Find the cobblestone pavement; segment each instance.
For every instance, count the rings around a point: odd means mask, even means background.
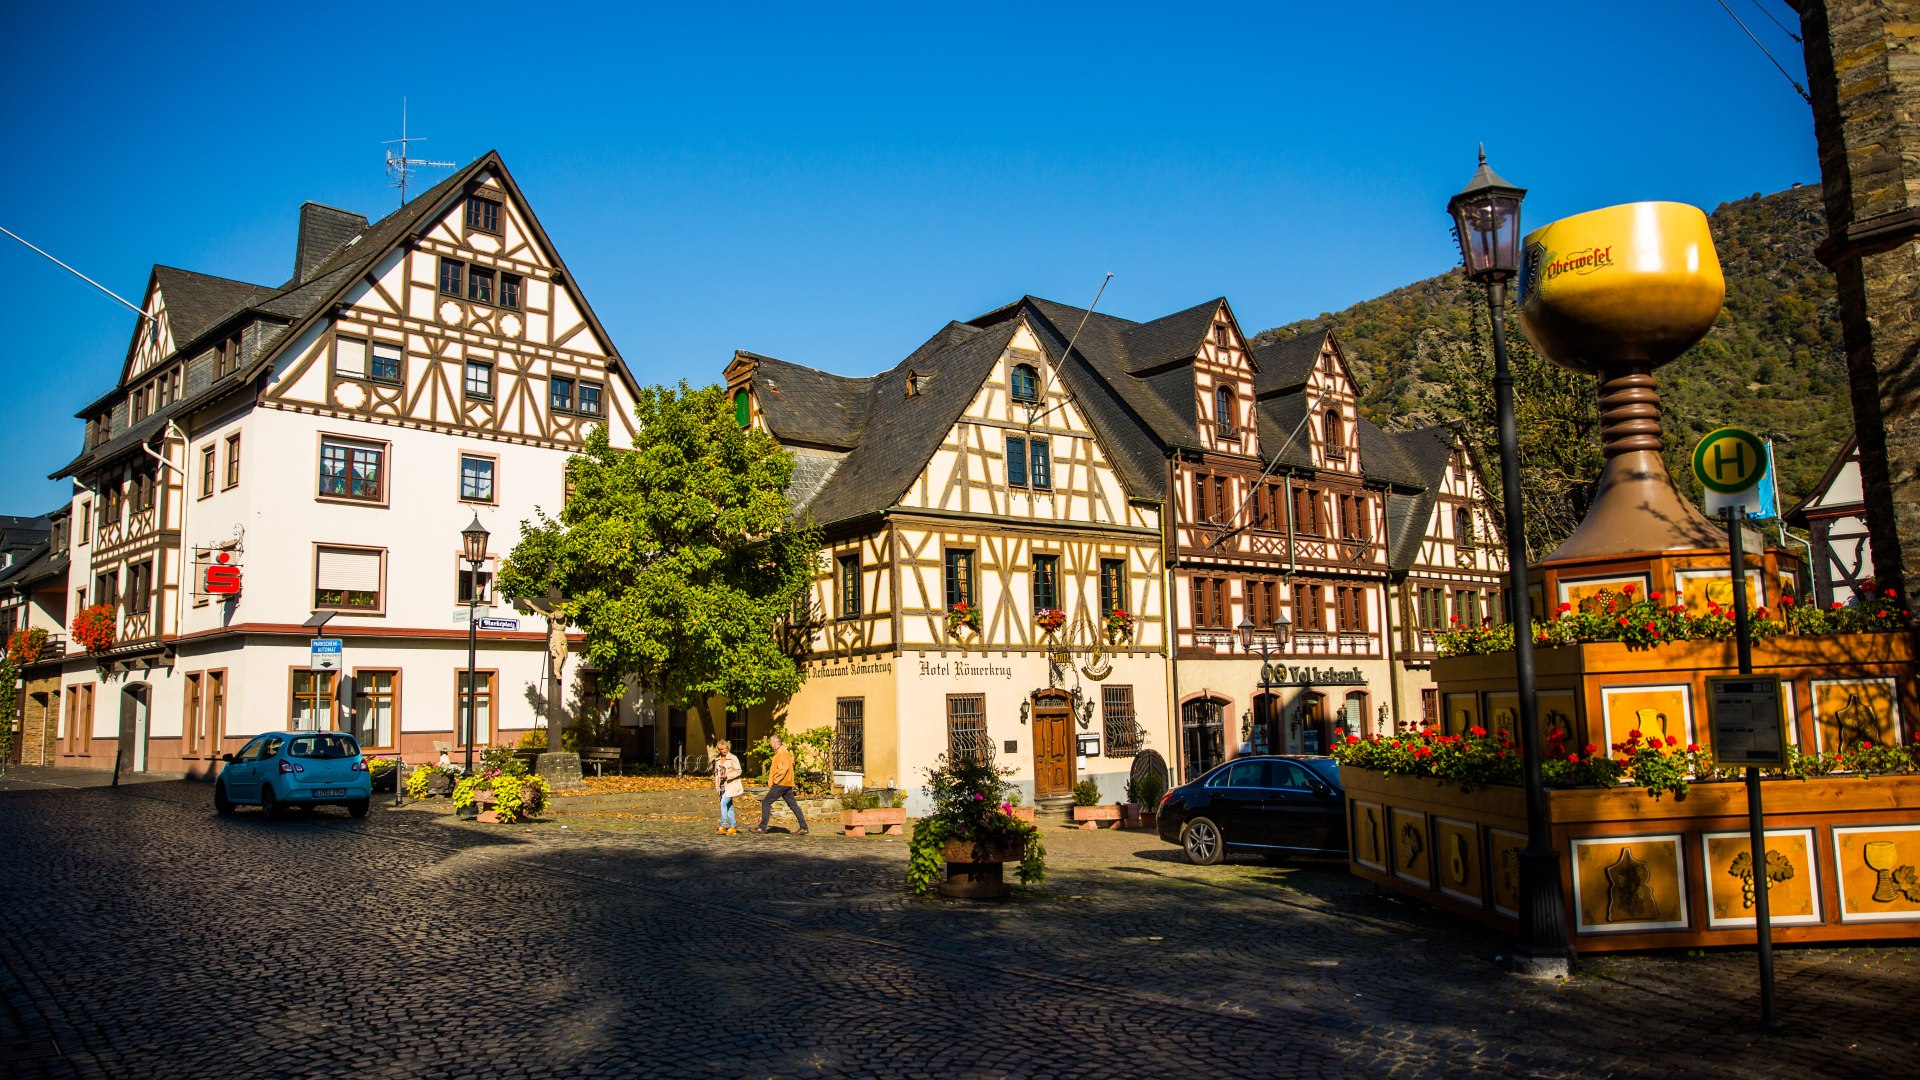
[[[1004,904],[978,905],[903,895],[904,841],[824,835],[714,836],[708,829],[587,814],[512,828],[456,823],[434,804],[377,810],[362,822],[330,809],[269,823],[253,812],[215,818],[206,785],[174,781],[103,788],[91,773],[24,769],[0,781],[0,1076],[264,1076],[1063,1077],[1910,1075],[1920,1046],[1920,948],[1784,949],[1776,953],[1785,1033],[1759,1034],[1751,953],[1591,958],[1572,981],[1542,985],[1504,976],[1493,962],[1504,940],[1473,925],[1376,894],[1336,864],[1189,866],[1147,834],[1052,830],[1046,887]]]

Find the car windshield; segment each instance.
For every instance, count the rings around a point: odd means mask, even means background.
[[[317,734],[294,737],[291,741],[288,751],[289,756],[306,758],[329,759],[340,759],[356,756],[360,749],[351,737],[340,734]]]
[[[1331,758],[1305,758],[1299,759],[1299,763],[1305,766],[1324,779],[1335,784],[1339,783],[1339,763]]]

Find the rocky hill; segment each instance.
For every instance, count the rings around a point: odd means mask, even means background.
[[[1774,438],[1783,510],[1808,492],[1829,464],[1851,426],[1834,276],[1813,257],[1813,248],[1827,233],[1817,184],[1720,205],[1709,218],[1727,281],[1727,305],[1706,339],[1659,373],[1669,466],[1685,489],[1693,488],[1684,457],[1704,432],[1728,424],[1748,427]],[[1260,342],[1294,335],[1319,325],[1332,325],[1363,391],[1362,408],[1373,421],[1393,430],[1457,418],[1474,430],[1491,424],[1474,415],[1488,398],[1483,381],[1490,371],[1483,289],[1468,286],[1456,270],[1334,312],[1275,328],[1255,337]],[[1511,336],[1524,432],[1522,460],[1571,471],[1599,468],[1590,379],[1572,377],[1538,360],[1515,325]],[[1575,481],[1567,514],[1575,521],[1585,506]],[[1494,459],[1483,449],[1482,460],[1490,470]],[[1543,400],[1526,402],[1530,388]],[[1552,543],[1551,534],[1529,538]]]

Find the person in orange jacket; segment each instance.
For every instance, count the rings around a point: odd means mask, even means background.
[[[752,831],[765,834],[774,803],[783,798],[798,823],[797,833],[803,835],[809,832],[804,814],[795,796],[795,774],[793,753],[785,747],[783,739],[776,733],[769,741],[774,753],[770,766],[768,790],[762,801],[762,819]]]

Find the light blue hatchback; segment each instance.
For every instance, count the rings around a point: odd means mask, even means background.
[[[230,815],[238,805],[259,805],[268,817],[277,817],[284,808],[344,805],[355,818],[366,816],[372,797],[371,777],[357,741],[350,735],[336,732],[274,732],[256,736],[239,753],[221,755],[226,765],[214,783],[214,806],[219,815]]]

